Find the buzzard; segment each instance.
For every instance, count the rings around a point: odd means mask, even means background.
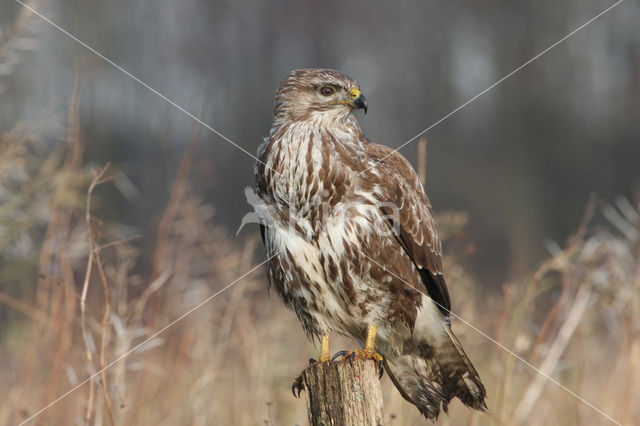
[[[274,286],[286,305],[295,311],[307,336],[321,342],[320,362],[330,362],[329,333],[336,332],[355,338],[365,349],[349,352],[351,356],[382,360],[391,379],[404,398],[415,405],[427,419],[436,420],[442,408],[445,412],[452,398],[457,397],[467,406],[484,411],[486,392],[478,374],[451,329],[449,316],[450,300],[443,273],[441,244],[436,231],[431,205],[414,170],[405,158],[390,148],[372,143],[364,135],[352,112],[359,107],[367,111],[367,103],[356,81],[337,71],[325,69],[303,69],[293,71],[280,83],[276,96],[271,131],[259,149],[255,168],[256,192],[262,203],[261,232],[268,256],[276,255],[268,263],[269,286]]]

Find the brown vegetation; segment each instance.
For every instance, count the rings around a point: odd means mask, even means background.
[[[80,81],[76,80],[68,109],[66,135],[61,138],[50,107],[31,123],[20,123],[0,136],[0,317],[3,321],[0,331],[0,424],[17,424],[40,412],[32,424],[144,425],[306,424],[305,403],[291,396],[290,384],[317,349],[305,339],[294,315],[267,293],[262,267],[236,282],[264,259],[257,234],[238,239],[215,221],[215,207],[204,202],[189,180],[199,130],[195,128],[192,145],[182,161],[155,235],[138,236],[123,225],[99,220],[108,199],[101,191],[123,176],[117,165],[92,167],[83,162],[83,143],[78,106]],[[640,222],[638,208],[621,198],[614,205],[591,203],[584,220],[564,248],[549,244],[552,254],[537,271],[516,282],[505,283],[500,294],[475,281],[465,270],[465,263],[473,254],[473,246],[462,230],[469,219],[463,212],[441,212],[438,225],[446,244],[446,269],[453,299],[454,327],[484,380],[489,395],[487,415],[475,413],[454,402],[440,424],[509,425],[516,423],[577,425],[612,423],[604,415],[539,373],[548,375],[623,424],[640,424]],[[33,23],[29,14],[24,11],[0,43],[0,78],[13,71],[20,58],[17,53],[37,46],[27,35]],[[385,376],[382,383],[387,424],[412,425],[423,421],[416,409],[404,401]],[[353,343],[335,338],[333,351],[352,348]],[[227,290],[199,305],[233,282]],[[535,372],[523,359],[540,369]],[[427,155],[423,142],[421,159]]]
[[[152,267],[142,267],[139,240],[116,223],[100,222],[101,190],[118,173],[116,167],[92,168],[82,164],[82,144],[77,113],[77,91],[70,102],[66,144],[53,148],[40,141],[38,123],[23,124],[2,135],[0,162],[0,240],[3,316],[9,320],[3,327],[0,357],[5,366],[0,385],[0,424],[15,424],[26,419],[91,376],[95,376],[33,419],[34,424],[291,424],[306,422],[305,403],[292,397],[288,386],[316,350],[304,337],[294,316],[275,298],[268,297],[261,268],[157,335],[158,331],[261,262],[258,238],[250,236],[239,242],[215,222],[214,207],[203,203],[188,181],[193,152],[187,152],[156,235],[144,238],[155,238]],[[440,225],[447,240],[447,269],[456,314],[617,420],[630,425],[640,421],[637,401],[640,395],[640,273],[639,252],[640,213],[622,198],[615,206],[591,204],[584,221],[563,249],[556,247],[553,254],[531,277],[504,285],[502,295],[486,291],[464,272],[470,244],[461,232],[467,217],[458,213],[440,214]],[[529,424],[609,424],[608,419],[454,317],[454,325],[488,386],[490,414],[473,413],[455,402],[441,419],[442,424],[512,424],[519,420]],[[385,377],[382,385],[388,424],[415,424],[420,418],[416,410],[404,402]],[[594,226],[593,214],[604,212],[601,226]],[[339,340],[333,350],[349,348],[353,343]]]

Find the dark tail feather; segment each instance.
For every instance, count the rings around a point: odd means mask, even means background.
[[[415,405],[426,418],[432,420],[437,420],[441,407],[446,413],[449,402],[457,396],[464,404],[472,408],[485,412],[487,408],[485,403],[486,391],[479,376],[458,340],[448,327],[445,327],[447,334],[437,346],[424,341],[411,341],[405,342],[403,353],[395,357],[385,358],[385,367],[391,379],[404,398]]]

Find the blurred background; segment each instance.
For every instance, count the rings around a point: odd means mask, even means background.
[[[0,361],[5,367],[0,378],[0,424],[17,424],[265,259],[256,227],[234,234],[248,209],[243,189],[253,183],[253,159],[13,0],[0,0]],[[640,4],[628,0],[424,134],[426,141],[410,143],[400,151],[418,168],[426,171],[426,184],[443,236],[454,311],[624,424],[640,423],[640,328],[640,31]],[[600,0],[452,2],[337,2],[160,0],[68,1],[41,0],[27,3],[70,33],[253,154],[268,132],[276,84],[293,68],[322,67],[337,69],[357,79],[369,103],[369,114],[357,116],[366,135],[375,142],[396,148],[614,3]],[[37,424],[306,424],[304,401],[292,399],[288,386],[316,350],[278,299],[267,295],[264,268],[258,270],[33,420]],[[456,402],[441,424],[611,424],[610,420],[540,376],[463,323],[453,324],[488,387],[490,415],[475,415]],[[383,379],[388,424],[416,424],[418,411],[402,400],[387,379]],[[354,345],[346,340],[336,350]]]

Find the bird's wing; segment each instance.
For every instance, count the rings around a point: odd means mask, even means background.
[[[430,297],[435,302],[442,313],[448,316],[450,308],[450,298],[444,277],[441,253],[442,247],[437,232],[431,206],[418,177],[410,164],[402,155],[388,147],[367,142],[366,148],[378,173],[369,173],[367,178],[378,180],[381,208],[389,221],[390,226],[395,226],[397,231],[396,238],[416,267]]]

